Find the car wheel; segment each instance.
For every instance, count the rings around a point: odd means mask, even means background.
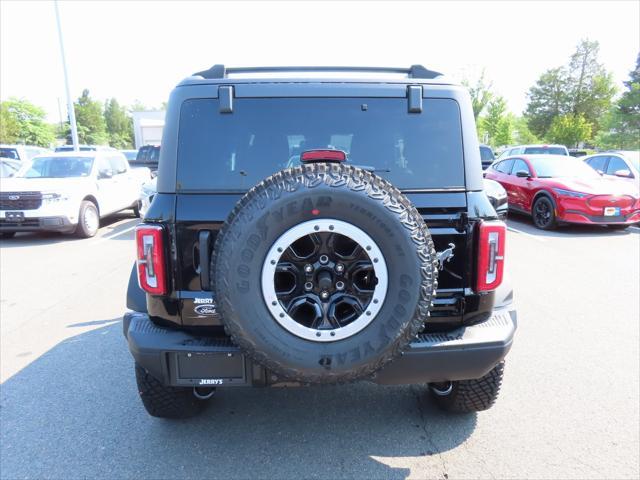
[[[135,373],[137,386],[140,398],[146,410],[151,416],[163,418],[187,418],[195,415],[201,411],[205,404],[205,402],[196,398],[193,392],[193,388],[181,387],[172,387],[164,385],[141,366],[135,365]]]
[[[442,409],[449,412],[462,413],[467,413],[481,411],[489,409],[495,402],[498,396],[503,377],[504,367],[504,361],[500,363],[486,375],[478,379],[438,383],[431,384],[430,389],[433,397],[437,405]]]
[[[134,216],[134,217],[139,218],[141,217],[141,212],[140,210],[141,206],[141,202],[139,201],[137,201],[133,206],[132,208]]]
[[[76,235],[81,238],[89,238],[95,236],[99,228],[100,219],[96,205],[90,201],[83,201],[81,204],[78,220],[78,224],[75,231]]]
[[[16,234],[16,232],[0,232],[0,238],[3,239],[8,239],[13,238]]]
[[[540,196],[534,203],[532,210],[532,216],[534,225],[539,229],[546,230],[554,229],[557,225],[554,206],[551,200],[545,196]]]
[[[437,284],[433,242],[422,217],[402,193],[386,181],[364,170],[346,165],[321,163],[284,170],[268,178],[249,191],[238,203],[217,237],[210,271],[215,272],[212,286],[226,330],[244,352],[279,377],[303,383],[343,383],[370,376],[400,354],[423,327],[428,317]]]

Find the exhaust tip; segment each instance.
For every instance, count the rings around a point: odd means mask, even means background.
[[[193,393],[195,397],[201,400],[207,400],[211,398],[214,394],[215,392],[215,388],[213,387],[194,387],[193,389]]]

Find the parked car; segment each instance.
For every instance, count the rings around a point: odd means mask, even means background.
[[[22,166],[23,164],[19,161],[0,157],[0,178],[6,178],[14,176],[17,172]]]
[[[517,322],[512,291],[504,275],[506,229],[485,195],[471,100],[466,89],[419,65],[404,69],[321,68],[231,69],[218,65],[185,79],[170,95],[155,196],[143,223],[136,228],[137,264],[132,268],[123,327],[134,362],[137,391],[148,413],[158,417],[184,417],[197,413],[217,387],[330,384],[367,380],[380,384],[427,384],[437,404],[446,411],[473,412],[490,408],[498,394],[506,355],[512,344]],[[243,73],[242,80],[226,73]]]
[[[483,179],[484,186],[484,190],[490,202],[496,211],[500,220],[506,220],[508,213],[508,196],[504,187],[496,181],[486,178]]]
[[[640,194],[633,186],[624,182],[614,182],[602,177],[578,158],[549,155],[523,155],[498,161],[487,170],[486,177],[498,182],[507,190],[509,209],[531,215],[535,226],[541,229],[553,229],[560,223],[597,224],[616,229],[622,229],[640,221]]]
[[[154,198],[157,192],[157,176],[142,185],[142,190],[140,202],[140,215],[143,217],[149,209]]]
[[[134,149],[130,149],[126,150],[120,150],[120,152],[124,154],[128,162],[134,161],[136,159],[138,152],[138,150]]]
[[[0,158],[5,158],[22,162],[27,161],[38,155],[50,152],[50,150],[45,148],[35,146],[23,145],[14,145],[2,144],[0,147]]]
[[[493,151],[490,146],[486,145],[480,145],[480,154],[482,165],[483,170],[486,170],[495,160],[495,156]]]
[[[135,168],[140,167],[145,167],[149,168],[152,172],[156,172],[158,169],[160,150],[160,146],[156,145],[145,145],[140,148],[136,157],[135,160],[129,162],[131,166]]]
[[[569,152],[566,146],[562,145],[520,145],[511,147],[504,149],[498,158],[500,159],[517,155],[544,155],[569,156]]]
[[[588,151],[587,150],[572,148],[568,149],[569,155],[573,157],[578,157],[576,158],[582,157],[588,155]]]
[[[640,151],[610,151],[587,156],[582,158],[584,162],[599,173],[609,178],[615,178],[628,180],[640,188]]]
[[[109,146],[95,145],[78,145],[79,151],[118,151],[114,148]],[[63,145],[55,148],[55,152],[73,152],[74,148],[73,145]]]
[[[23,166],[15,177],[4,179],[0,184],[0,232],[5,239],[20,231],[56,231],[75,234],[81,237],[93,237],[99,228],[99,218],[131,207],[139,217],[139,202],[143,177],[131,170],[124,156],[116,151],[86,151],[82,152],[64,152],[35,157],[28,165]]]

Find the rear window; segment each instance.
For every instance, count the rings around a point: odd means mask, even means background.
[[[408,113],[406,99],[373,98],[279,98],[275,99],[235,99],[233,113],[219,114],[217,99],[197,99],[185,101],[181,109],[178,146],[177,189],[181,191],[196,190],[234,191],[247,189],[278,170],[300,164],[300,153],[311,149],[338,149],[346,152],[349,164],[372,170],[403,190],[464,186],[464,171],[460,115],[457,103],[450,99],[424,99],[422,114]]]
[[[480,146],[481,161],[484,161],[482,162],[493,161],[495,158],[493,152],[490,147]]]
[[[18,153],[17,149],[13,148],[9,148],[3,147],[1,148],[0,149],[0,157],[8,158],[10,159],[17,160],[21,160]]]
[[[563,155],[567,156],[567,149],[560,147],[527,147],[524,152],[526,154],[544,154]]]

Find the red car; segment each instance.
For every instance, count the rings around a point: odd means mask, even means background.
[[[617,229],[623,229],[632,224],[640,222],[640,194],[636,186],[623,181],[605,178],[581,161],[572,157],[553,155],[522,155],[504,159],[495,163],[486,170],[486,177],[500,183],[507,190],[509,209],[531,215],[535,226],[541,229],[551,229],[561,223],[598,224]]]

